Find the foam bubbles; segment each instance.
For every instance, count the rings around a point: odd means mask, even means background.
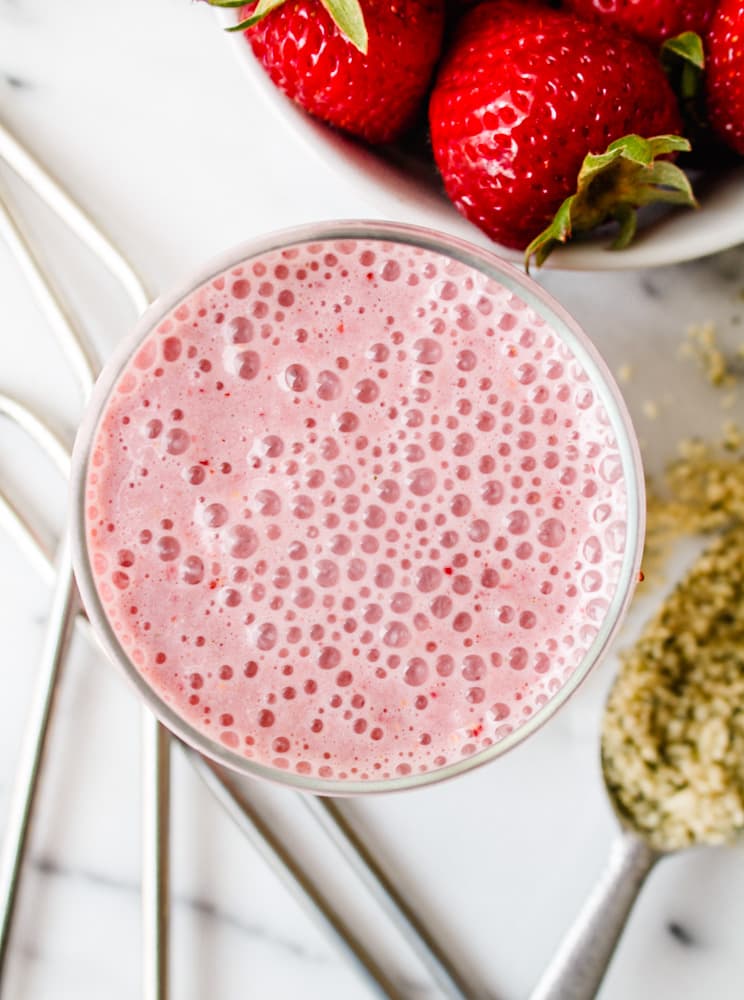
[[[430,468],[419,468],[408,474],[406,481],[408,488],[412,494],[418,497],[426,496],[431,493],[436,484],[436,473]]]
[[[481,489],[481,497],[485,504],[492,506],[499,504],[503,500],[504,492],[502,484],[497,481],[492,480],[484,483]]]
[[[243,380],[250,381],[254,380],[258,374],[261,366],[260,357],[256,351],[249,350],[239,352],[236,356],[236,372],[239,378]]]
[[[316,384],[316,393],[319,399],[327,402],[337,400],[341,395],[343,388],[343,384],[340,378],[335,372],[326,369],[319,372]]]
[[[293,392],[303,392],[308,388],[310,377],[307,368],[300,364],[295,363],[288,365],[284,372],[284,380],[287,388]]]
[[[541,544],[549,548],[556,548],[562,545],[566,537],[566,530],[564,522],[556,518],[548,518],[540,525],[537,538]]]
[[[229,533],[230,539],[230,555],[235,559],[241,560],[250,558],[257,550],[259,543],[258,535],[254,529],[247,525],[238,524],[231,528]]]
[[[161,536],[157,542],[157,550],[158,558],[164,562],[171,562],[177,559],[181,550],[180,542],[173,536]]]
[[[190,585],[196,585],[202,582],[204,575],[204,565],[203,560],[198,556],[193,555],[186,557],[183,563],[181,573],[181,577],[184,582]]]
[[[168,430],[166,437],[166,449],[169,454],[177,456],[182,454],[189,448],[190,442],[190,436],[183,428],[172,428]]]
[[[373,379],[365,378],[356,383],[353,388],[353,394],[356,400],[364,404],[369,404],[374,402],[379,396],[379,386]]]
[[[205,525],[210,528],[218,528],[227,523],[229,515],[226,507],[221,503],[216,502],[207,505],[204,509],[203,514],[203,520]]]
[[[319,586],[325,588],[333,587],[338,583],[339,577],[339,569],[337,563],[328,559],[320,559],[313,568],[313,576]]]
[[[341,661],[341,655],[338,649],[334,647],[326,646],[319,653],[317,662],[321,670],[331,670],[337,667]]]
[[[188,723],[233,752],[298,774],[355,780],[423,772],[491,746],[545,704],[586,653],[607,613],[626,544],[622,462],[597,390],[571,353],[524,303],[493,281],[421,249],[358,240],[289,247],[237,266],[180,305],[141,346],[117,388],[94,450],[96,479],[89,482],[89,535],[100,594],[125,644],[158,670],[154,682]],[[135,486],[107,494],[116,462]]]
[[[414,342],[413,346],[414,354],[414,359],[416,363],[429,366],[437,364],[442,359],[443,353],[442,347],[440,343],[431,338],[420,338]]]
[[[404,674],[404,679],[406,684],[413,687],[418,687],[426,683],[429,675],[429,669],[428,665],[424,659],[420,657],[414,657],[409,661]]]
[[[407,645],[411,639],[411,634],[409,629],[402,621],[393,621],[385,626],[382,633],[382,642],[387,646],[394,648],[401,648]]]
[[[386,479],[377,484],[376,489],[377,495],[381,501],[388,504],[392,504],[397,502],[400,496],[400,485],[394,480],[390,479]]]
[[[262,515],[268,517],[277,517],[281,511],[281,501],[279,496],[273,489],[262,489],[257,492],[256,497],[256,501],[258,508],[258,512]]]

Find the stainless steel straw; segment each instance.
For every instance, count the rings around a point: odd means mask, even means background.
[[[34,803],[34,797],[40,771],[48,723],[51,712],[58,672],[66,651],[76,598],[70,565],[69,543],[65,540],[61,545],[56,566],[55,583],[44,646],[38,669],[35,687],[20,751],[10,803],[7,829],[0,864],[0,892],[2,896],[2,912],[0,916],[0,969],[4,967],[21,870]]]
[[[3,976],[21,870],[27,844],[57,683],[69,640],[73,613],[78,608],[68,532],[64,532],[57,561],[51,612],[16,771],[0,864],[0,984]],[[169,860],[168,825],[170,786],[168,737],[149,710],[142,708],[142,783],[143,856],[142,881],[143,935],[143,995],[146,1000],[168,1000],[168,882]],[[94,356],[61,300],[44,275],[36,252],[13,216],[6,196],[0,187],[0,236],[7,243],[20,267],[87,400],[94,384],[97,366]],[[90,220],[0,124],[0,159],[4,159],[19,175],[99,258],[127,291],[138,315],[149,298],[133,270]],[[42,422],[27,413],[21,421],[26,431],[35,430],[59,467],[69,473],[69,456],[64,457],[61,444]],[[0,411],[14,420],[22,415],[17,401],[5,396]]]
[[[35,157],[0,123],[0,161],[5,162],[68,227],[117,280],[128,296],[138,314],[144,312],[150,300],[141,280],[124,256],[110,241],[83,210],[51,176]]]
[[[293,893],[310,911],[325,930],[333,936],[346,955],[377,991],[391,1000],[405,1000],[404,995],[374,960],[340,917],[323,897],[315,882],[306,874],[242,793],[236,782],[219,766],[187,748],[187,754],[204,781],[236,824],[251,840],[269,866],[279,875],[284,871],[292,871],[293,879],[289,886]]]
[[[476,994],[453,965],[411,906],[403,897],[348,821],[337,802],[331,798],[304,796],[303,802],[340,853],[425,966],[444,996],[453,1000],[460,998],[474,998]]]
[[[144,1000],[165,1000],[167,995],[168,797],[168,736],[147,710],[143,725],[143,809],[144,829],[143,876]],[[333,938],[376,991],[395,1000],[403,995],[374,961],[308,875],[256,811],[226,771],[187,748],[188,758],[234,821]],[[54,671],[47,675],[45,711],[30,719],[28,729],[41,734],[37,755],[18,780],[27,803],[24,820],[10,823],[5,841],[11,845],[8,854],[14,861],[12,886],[0,881],[0,899],[4,906],[0,975],[33,799],[56,674],[69,632],[68,621],[77,606],[73,590],[67,603],[69,568],[67,543],[61,544],[56,571],[39,535],[8,499],[0,492],[0,519],[55,589],[56,631],[50,621],[47,659],[56,661]],[[344,858],[422,961],[446,998],[471,998],[475,996],[332,801],[301,797]],[[84,212],[0,122],[0,156],[68,226],[120,283],[138,314],[150,300],[133,268]],[[9,243],[87,395],[93,380],[95,362],[58,297],[48,285],[29,244],[0,201],[0,235]],[[0,413],[20,424],[66,475],[69,470],[69,453],[47,425],[12,398],[0,395]],[[90,634],[88,620],[80,616]]]
[[[0,977],[4,969],[23,859],[25,854],[59,670],[64,657],[70,633],[70,624],[75,606],[75,592],[69,541],[66,536],[61,544],[56,565],[55,583],[49,620],[28,717],[24,732],[11,795],[9,815],[0,860]],[[78,342],[55,295],[44,282],[26,242],[4,205],[0,200],[0,236],[4,237],[38,293],[53,327],[65,330],[65,345],[76,356],[75,369],[81,381],[93,380],[87,357],[72,345]]]

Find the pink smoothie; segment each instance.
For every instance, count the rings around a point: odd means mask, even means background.
[[[615,592],[625,549],[627,495],[618,445],[595,386],[559,335],[512,291],[475,270],[428,250],[374,240],[309,243],[248,260],[194,291],[147,335],[114,384],[96,432],[85,486],[87,542],[98,594],[119,644],[146,681],[177,714],[216,743],[266,765],[324,779],[379,779],[430,771],[479,752],[523,724],[560,690],[592,645]]]

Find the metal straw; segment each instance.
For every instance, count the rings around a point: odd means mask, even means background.
[[[65,479],[69,479],[71,462],[70,454],[64,441],[42,420],[28,409],[19,400],[0,391],[0,415],[5,416],[26,432],[43,450],[46,455]]]
[[[237,783],[219,766],[186,747],[185,750],[192,764],[223,807],[239,828],[252,842],[271,869],[281,876],[290,871],[293,879],[287,883],[295,896],[308,909],[325,931],[333,937],[336,943],[378,993],[392,1000],[405,1000],[404,995],[374,960],[359,940],[330,905],[312,879],[299,865],[242,793]]]
[[[60,666],[64,659],[76,593],[67,531],[60,546],[53,603],[31,709],[26,725],[0,861],[0,981],[3,974],[22,864],[25,854]],[[143,841],[142,897],[143,917],[143,1000],[168,1000],[168,821],[170,786],[168,741],[165,733],[146,707],[142,711],[143,801],[142,805]],[[97,364],[85,340],[62,301],[45,276],[37,254],[8,207],[7,196],[0,187],[0,236],[9,246],[24,275],[87,400],[95,380]],[[91,221],[6,130],[0,124],[0,155],[104,263],[127,291],[138,314],[149,298],[134,271]],[[47,427],[9,396],[0,399],[0,412],[40,435],[39,441],[64,472],[69,475],[69,455],[65,463],[63,446]]]
[[[47,630],[24,732],[10,800],[11,804],[0,859],[0,980],[4,971],[23,861],[25,855],[59,672],[70,635],[70,625],[76,598],[69,542],[66,535],[61,544],[56,566],[56,579]],[[55,294],[45,283],[27,242],[4,205],[0,200],[0,236],[5,238],[35,290],[44,287],[39,293],[47,317],[54,327],[68,330],[63,344],[75,358],[74,367],[79,379],[92,379],[88,356],[79,348],[79,343]],[[18,415],[18,403],[6,396],[5,414],[11,416]],[[26,419],[24,428],[31,433],[34,428],[33,419]],[[44,426],[37,420],[36,429]]]
[[[0,122],[0,161],[4,161],[55,214],[100,261],[126,292],[137,313],[141,314],[148,307],[150,299],[141,280],[127,260],[93,221],[39,162]]]
[[[37,254],[27,234],[23,232],[19,221],[11,209],[11,203],[4,185],[0,189],[0,237],[7,245],[15,259],[48,325],[63,351],[70,368],[77,379],[84,399],[87,399],[96,377],[97,364],[81,332],[76,329],[74,320],[66,306],[45,276]]]
[[[56,578],[45,641],[23,738],[11,796],[8,822],[0,862],[0,970],[4,967],[23,860],[42,760],[59,669],[67,648],[76,596],[70,561],[69,542],[66,538],[61,545],[55,574]]]
[[[143,708],[141,715],[142,773],[142,872],[143,995],[144,1000],[166,1000],[169,994],[169,887],[170,865],[170,738],[167,731],[147,708]]]
[[[29,522],[6,495],[0,490],[0,516],[3,522],[3,528],[7,534],[27,557],[45,584],[53,588],[56,578],[56,567],[51,553],[42,541],[38,533],[33,530]],[[82,629],[84,635],[93,645],[98,644],[95,635],[82,607],[78,604],[74,621],[76,627]]]
[[[429,931],[395,886],[350,824],[334,799],[315,796],[301,796],[305,805],[343,857],[425,966],[445,997],[455,1000],[468,1000],[476,995],[452,964]]]

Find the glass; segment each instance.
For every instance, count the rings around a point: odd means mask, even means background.
[[[570,316],[528,277],[489,252],[458,239],[421,228],[388,223],[343,221],[315,224],[261,237],[233,248],[208,264],[182,286],[158,299],[141,318],[134,330],[119,346],[102,373],[75,441],[72,475],[72,535],[76,576],[83,602],[94,629],[110,659],[117,664],[150,708],[171,731],[203,754],[243,774],[262,777],[317,794],[347,795],[415,788],[448,778],[486,763],[513,748],[548,720],[570,697],[605,652],[620,623],[629,602],[638,575],[642,546],[645,507],[640,456],[630,420],[614,380],[594,347]],[[99,423],[120,376],[144,340],[189,295],[224,272],[268,253],[311,242],[373,240],[429,251],[474,269],[508,289],[543,318],[588,376],[588,385],[602,403],[620,455],[626,503],[626,530],[621,566],[608,608],[579,664],[546,703],[509,733],[485,748],[431,770],[380,778],[327,778],[295,772],[252,759],[212,738],[178,714],[148,682],[127,655],[109,621],[96,585],[86,538],[85,501],[90,458]]]

